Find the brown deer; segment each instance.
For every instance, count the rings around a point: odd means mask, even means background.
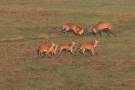
[[[46,51],[46,56],[51,57],[49,55],[51,54],[49,54],[55,46],[56,44],[53,42],[51,42],[51,46],[50,46],[43,44],[39,45],[39,49],[38,58],[40,56],[44,56],[42,55],[44,51],[45,53]]]
[[[49,51],[53,54],[52,55],[56,56],[56,55],[58,51],[58,46],[60,45],[56,44],[55,43],[55,47],[51,49],[53,50]]]
[[[73,48],[76,43],[77,42],[72,41],[72,43],[70,44],[64,43],[60,44],[60,49],[59,50],[60,52],[65,49],[66,51],[66,53],[69,49],[74,56]]]
[[[94,55],[95,54],[94,49],[97,45],[99,41],[95,39],[90,43],[88,42],[82,42],[77,50],[76,55],[77,55],[79,51],[82,51],[82,54],[85,55],[85,53],[84,53],[86,49],[91,51],[92,55]]]
[[[75,24],[73,23],[65,23],[64,25],[63,23],[62,30],[60,31],[64,31],[65,35],[67,31],[71,30],[77,35],[81,36],[84,32],[84,30]]]
[[[105,22],[99,22],[98,24],[94,26],[91,30],[92,33],[96,36],[97,33],[101,34],[99,35],[102,36],[102,31],[104,31],[108,33],[108,37],[110,32],[112,34],[116,37],[116,35],[113,29],[113,27],[111,23]]]

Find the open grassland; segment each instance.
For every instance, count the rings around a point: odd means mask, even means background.
[[[135,0],[115,0],[111,1],[105,0],[56,0],[1,0],[0,3],[0,61],[0,90],[134,90],[135,88],[135,25]],[[74,52],[78,48],[79,44],[84,41],[88,42],[92,41],[94,37],[92,34],[88,35],[77,36],[69,31],[66,35],[60,32],[62,25],[67,22],[71,22],[75,23],[81,27],[85,29],[90,30],[89,25],[95,26],[94,25],[102,21],[106,21],[112,23],[116,32],[117,36],[116,38],[111,34],[109,38],[105,32],[101,38],[98,34],[96,37],[100,42],[97,47],[95,56],[91,56],[88,51],[84,57],[80,52],[77,56],[74,56],[70,53],[65,54],[64,52],[60,53],[56,56],[51,58],[37,58],[37,50],[39,45],[46,42],[49,45],[51,41],[59,43],[65,42],[70,43],[72,39],[77,43],[74,48]]]

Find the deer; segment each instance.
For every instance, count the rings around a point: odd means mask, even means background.
[[[40,56],[44,56],[42,55],[44,51],[45,53],[46,51],[46,56],[50,57],[49,54],[55,46],[56,45],[52,40],[51,45],[52,46],[49,46],[45,44],[43,44],[39,45],[39,50],[38,57]]]
[[[67,33],[65,32],[72,30],[76,35],[80,36],[84,33],[84,29],[80,28],[80,27],[73,23],[66,23],[64,24],[63,25],[61,31],[63,31],[67,36]]]
[[[60,45],[56,44],[55,43],[55,47],[51,49],[53,50],[49,51],[53,54],[52,55],[56,56],[56,55],[58,51],[58,46]]]
[[[65,43],[61,43],[60,46],[59,52],[60,52],[65,49],[67,53],[68,50],[70,50],[70,51],[74,56],[73,48],[76,43],[75,41],[71,41],[73,42],[70,44]]]
[[[82,51],[82,53],[85,57],[85,53],[84,53],[86,49],[91,51],[92,55],[96,54],[95,53],[95,51],[94,50],[97,45],[100,41],[99,41],[96,39],[94,39],[91,43],[89,42],[82,42],[79,46],[79,47],[76,52],[76,56],[77,55],[79,51]]]
[[[91,31],[94,35],[95,37],[97,33],[101,34],[99,35],[102,36],[102,33],[103,31],[108,33],[108,37],[110,32],[112,34],[116,37],[116,35],[113,29],[113,27],[111,23],[107,22],[100,22],[92,28]]]

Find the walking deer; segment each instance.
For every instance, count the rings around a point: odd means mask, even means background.
[[[78,50],[77,48],[76,56],[80,50],[84,56],[86,54],[84,53],[86,49],[91,51],[92,55],[96,54],[95,53],[94,49],[97,45],[99,41],[95,39],[90,43],[88,42],[83,42],[80,44]]]
[[[66,53],[69,49],[74,56],[73,48],[76,43],[77,42],[72,41],[72,43],[70,44],[64,43],[60,44],[60,49],[59,50],[60,52],[65,49],[66,51]]]
[[[40,56],[44,56],[42,55],[44,51],[45,53],[46,51],[46,56],[51,57],[49,55],[51,54],[49,54],[55,46],[56,44],[53,42],[51,42],[51,46],[50,46],[43,44],[39,45],[39,49],[38,58]]]

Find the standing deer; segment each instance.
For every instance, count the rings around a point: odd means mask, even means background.
[[[46,51],[46,56],[50,57],[49,54],[55,46],[56,44],[53,42],[51,42],[51,46],[50,46],[43,44],[39,45],[39,49],[38,58],[40,56],[44,56],[42,55],[44,51],[45,53]]]
[[[63,23],[62,30],[60,31],[64,31],[65,35],[67,31],[71,30],[77,35],[81,36],[84,32],[84,30],[75,24],[71,23],[65,23],[64,25]]]
[[[111,23],[105,22],[99,22],[98,24],[94,26],[91,30],[92,33],[96,36],[97,33],[100,33],[100,36],[102,36],[102,31],[104,31],[108,33],[108,37],[110,32],[112,34],[116,37],[116,35],[113,29],[113,27]]]
[[[84,53],[86,49],[91,51],[92,55],[96,54],[95,53],[94,49],[97,45],[99,41],[95,39],[90,43],[88,42],[82,42],[77,50],[76,55],[77,55],[79,51],[82,51],[82,54],[85,55],[85,53]]]
[[[73,43],[69,44],[64,43],[60,44],[60,49],[59,50],[60,52],[65,49],[66,51],[66,53],[69,49],[74,56],[73,49],[73,48],[76,43],[77,42],[72,41],[72,42]]]

